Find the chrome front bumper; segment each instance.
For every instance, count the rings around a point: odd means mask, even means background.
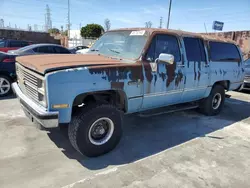
[[[25,95],[23,94],[18,85],[15,81],[12,85],[12,89],[19,99],[22,107],[27,117],[29,117],[32,122],[36,121],[44,127],[47,128],[53,128],[58,127],[58,123],[59,113],[57,112],[48,112],[45,107],[40,106],[34,102]]]

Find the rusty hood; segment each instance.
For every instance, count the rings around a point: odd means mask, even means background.
[[[118,60],[107,57],[97,54],[53,54],[49,55],[35,55],[23,56],[17,57],[17,62],[26,67],[42,74],[44,74],[51,71],[58,70],[66,68],[80,67],[83,66],[94,66],[111,65],[120,64],[122,63]]]

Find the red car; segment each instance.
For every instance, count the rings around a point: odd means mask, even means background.
[[[0,39],[0,51],[4,52],[8,52],[8,50],[15,50],[25,46],[27,46],[33,43],[30,43],[32,42],[20,40],[6,39]]]

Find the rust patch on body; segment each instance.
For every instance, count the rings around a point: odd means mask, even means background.
[[[196,62],[194,62],[194,80],[198,79],[197,78],[196,66]]]
[[[146,80],[151,83],[153,78],[152,71],[152,69],[149,63],[147,62],[143,62],[144,69]]]
[[[167,65],[166,63],[167,80],[166,85],[166,87],[169,87],[170,84],[172,84],[170,83],[174,81],[176,75],[175,74],[176,67],[176,63],[175,63],[171,65]]]
[[[134,63],[136,64],[125,64],[127,65],[123,64],[122,66],[100,66],[90,67],[89,69],[89,73],[92,74],[97,74],[102,75],[101,78],[110,82],[114,82],[126,80],[133,81],[137,81],[139,80],[143,82],[143,75],[142,68],[141,64],[140,64]]]
[[[123,91],[124,87],[124,82],[111,82],[111,88],[114,89],[122,89]]]
[[[175,79],[175,85],[178,86],[181,82],[183,78],[183,73],[180,71],[179,71],[176,78]]]
[[[199,70],[198,73],[198,81],[200,81],[201,72]]]

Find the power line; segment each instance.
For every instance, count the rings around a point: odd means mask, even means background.
[[[8,2],[18,3],[19,4],[31,6],[37,7],[37,4],[25,3],[22,1],[22,2],[15,0],[8,0]],[[56,6],[53,5],[53,8],[66,9],[64,10],[68,9],[66,7]],[[47,2],[50,3],[52,2]]]

